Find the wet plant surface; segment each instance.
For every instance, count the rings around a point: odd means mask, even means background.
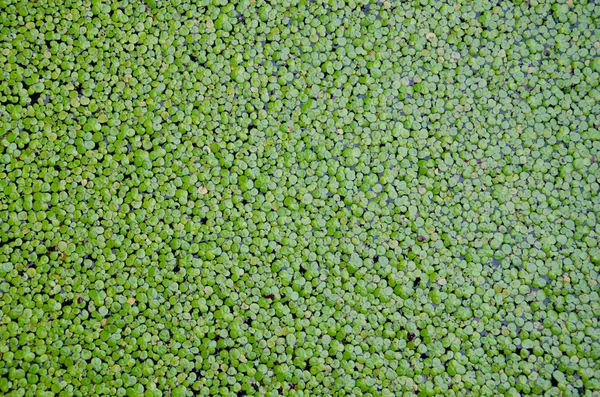
[[[600,83],[600,6],[590,1],[441,2],[264,0],[139,1],[0,1],[0,364],[0,394],[8,396],[297,396],[502,395],[593,396],[600,391],[599,211]]]

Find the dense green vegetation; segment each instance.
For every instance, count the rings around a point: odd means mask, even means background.
[[[599,292],[600,6],[593,1],[470,1],[148,0],[144,1],[0,0],[0,394],[7,396],[340,396],[499,396],[504,395],[591,396],[600,394],[600,303]]]

